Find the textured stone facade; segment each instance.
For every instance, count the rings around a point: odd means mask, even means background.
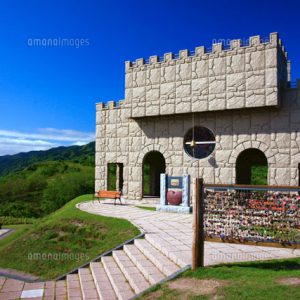
[[[126,104],[131,107],[130,116],[135,118],[147,116],[168,115],[175,113],[184,113],[234,109],[252,107],[274,106],[279,104],[279,92],[280,82],[287,82],[287,65],[286,54],[279,41],[277,33],[272,33],[268,43],[261,43],[259,36],[250,37],[248,46],[242,46],[240,40],[232,40],[229,50],[222,50],[222,44],[214,44],[210,53],[206,52],[204,47],[196,47],[194,55],[189,56],[189,50],[181,50],[176,60],[171,52],[166,54],[161,62],[157,56],[151,56],[147,65],[144,59],[139,59],[134,63],[126,62],[126,71],[125,92]]]
[[[177,59],[170,53],[164,55],[164,61],[160,62],[157,56],[150,57],[149,65],[141,58],[134,63],[126,62],[126,75],[125,100],[120,102],[118,106],[111,100],[106,106],[102,103],[97,104],[96,169],[96,190],[107,188],[107,163],[123,163],[124,180],[123,193],[131,199],[142,199],[142,168],[144,156],[151,151],[158,151],[163,154],[166,162],[166,172],[173,176],[188,174],[192,177],[201,176],[208,183],[236,183],[236,161],[239,154],[245,149],[254,148],[261,150],[268,160],[268,182],[273,185],[298,185],[300,156],[300,87],[288,88],[289,74],[289,65],[286,54],[277,34],[273,32],[268,43],[261,43],[259,36],[251,37],[249,45],[242,47],[239,40],[232,41],[230,50],[223,50],[220,44],[213,45],[212,53],[205,53],[204,47],[197,47],[194,55],[190,57],[187,50],[181,51]],[[216,136],[216,148],[211,156],[198,160],[188,156],[183,149],[183,139],[186,132],[194,126],[203,126],[210,129]]]

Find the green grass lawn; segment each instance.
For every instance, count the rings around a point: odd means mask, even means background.
[[[0,240],[0,252],[10,243],[18,238],[23,235],[32,228],[32,224],[19,224],[17,225],[4,225],[1,227],[5,228],[9,228],[14,230],[14,231],[4,238]]]
[[[143,206],[135,206],[135,207],[146,210],[152,211],[156,211],[156,208],[155,207]]]
[[[126,220],[94,215],[81,211],[75,207],[76,204],[85,201],[93,199],[93,195],[86,195],[75,198],[57,211],[33,224],[27,225],[4,226],[7,227],[15,227],[16,231],[6,238],[0,241],[0,267],[18,270],[38,276],[44,279],[52,279],[69,271],[89,261],[98,255],[139,234],[139,230]]]
[[[180,276],[180,278],[195,278],[201,280],[213,279],[216,280],[224,280],[228,283],[225,286],[219,287],[214,295],[199,295],[183,293],[182,291],[171,289],[167,283],[156,287],[151,291],[139,299],[161,299],[165,300],[188,299],[223,299],[230,300],[243,299],[268,300],[272,299],[283,300],[287,299],[292,300],[300,299],[300,285],[283,285],[278,283],[278,279],[289,277],[296,277],[300,278],[300,258],[296,259],[277,260],[261,262],[241,263],[215,266],[199,269],[195,272],[187,271]]]

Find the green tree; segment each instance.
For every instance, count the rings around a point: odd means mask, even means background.
[[[41,207],[45,214],[51,213],[62,206],[67,202],[76,197],[80,195],[89,193],[93,193],[94,187],[94,176],[89,172],[82,172],[78,173],[70,173],[56,178],[51,181],[46,188],[43,193]]]

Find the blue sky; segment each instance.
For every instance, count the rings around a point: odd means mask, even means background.
[[[124,61],[157,54],[162,55],[166,52],[178,53],[182,49],[193,49],[197,46],[203,45],[210,47],[213,40],[241,38],[245,40],[250,36],[259,34],[263,37],[268,37],[269,33],[277,31],[280,35],[292,61],[292,79],[300,78],[300,33],[299,18],[300,4],[295,1],[255,1],[180,1],[174,0],[148,1],[54,0],[1,0],[0,5],[0,155],[9,154],[36,149],[46,149],[60,145],[83,144],[94,139],[95,121],[95,102],[124,99]],[[71,45],[77,39],[84,41],[82,46],[31,46],[32,39],[68,39]]]

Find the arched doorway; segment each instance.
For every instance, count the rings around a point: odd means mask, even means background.
[[[266,157],[264,153],[257,149],[251,148],[245,150],[240,153],[237,159],[236,166],[236,183],[239,184],[268,185],[268,162]]]
[[[157,151],[152,151],[148,153],[144,156],[143,163],[143,196],[148,196],[159,197],[160,195],[160,175],[161,173],[165,173],[166,167],[164,156],[159,152]]]

